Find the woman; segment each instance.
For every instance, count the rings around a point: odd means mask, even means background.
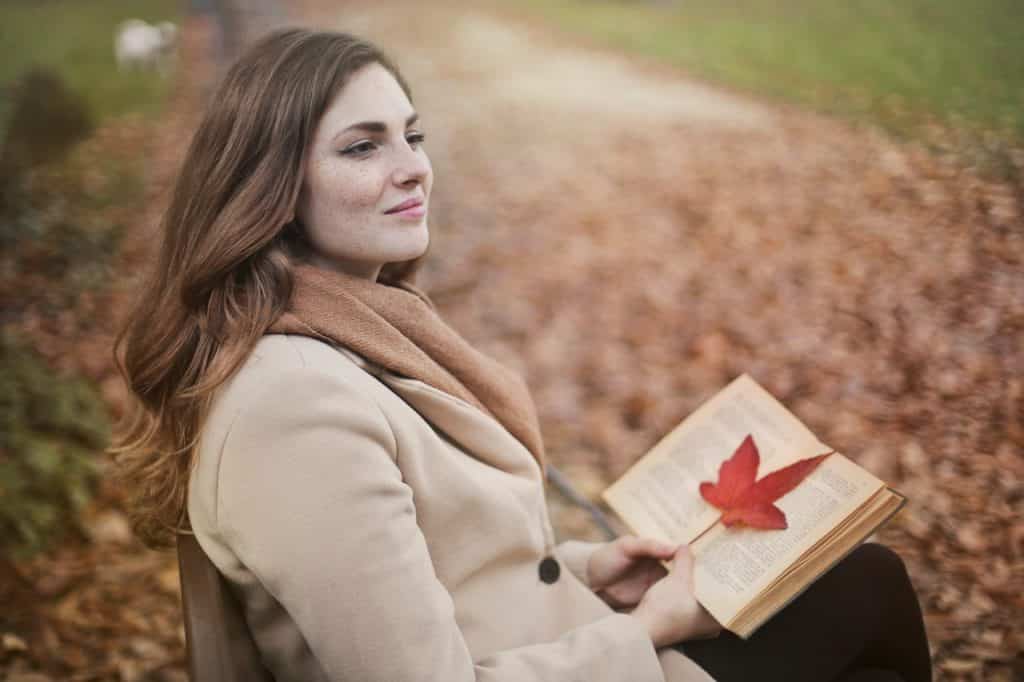
[[[772,664],[788,679],[827,679],[872,665],[898,669],[906,680],[928,680],[927,648],[913,592],[896,555],[859,551],[840,565],[869,571],[907,606],[907,614],[882,627],[876,612],[867,613],[838,660],[821,661],[804,649],[815,644],[798,630],[740,642],[721,629],[692,596],[692,558],[686,549],[628,536],[610,543],[555,542],[543,496],[544,452],[531,400],[521,379],[472,348],[437,316],[428,297],[411,282],[429,241],[427,221],[433,176],[408,86],[393,63],[376,48],[350,35],[292,29],[271,34],[252,47],[226,75],[191,145],[164,221],[164,238],[154,279],[117,344],[124,349],[123,371],[140,403],[137,416],[116,447],[137,499],[137,529],[155,543],[188,528],[237,593],[265,664],[278,680],[663,680],[701,682],[713,679],[773,679]],[[847,575],[830,593],[814,587],[772,621],[772,627],[820,629],[828,614],[793,620],[798,604],[813,611],[839,591],[852,594],[856,581]],[[810,662],[786,664],[785,646]],[[667,574],[658,561],[674,561]]]

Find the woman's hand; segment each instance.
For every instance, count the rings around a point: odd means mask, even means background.
[[[693,565],[694,559],[688,545],[680,545],[674,556],[670,572],[647,590],[639,605],[630,614],[646,628],[656,648],[687,640],[717,636],[721,631],[721,626],[696,599],[694,592]]]
[[[593,552],[587,564],[587,578],[591,589],[613,608],[627,608],[636,606],[650,587],[666,575],[666,571],[659,562],[673,558],[677,546],[668,544],[652,539],[627,535],[607,543]]]

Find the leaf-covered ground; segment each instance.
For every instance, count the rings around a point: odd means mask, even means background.
[[[925,611],[938,680],[1011,680],[1024,677],[1024,518],[1024,199],[1019,187],[982,179],[956,162],[842,123],[720,92],[650,63],[571,45],[547,28],[435,3],[306,2],[295,14],[308,23],[363,33],[391,49],[412,83],[436,172],[430,261],[421,278],[450,322],[481,348],[524,373],[536,398],[551,459],[593,499],[669,429],[737,374],[747,371],[789,406],[822,438],[908,495],[909,505],[876,536],[903,556]],[[88,519],[89,535],[0,577],[0,602],[16,605],[0,646],[0,669],[12,680],[184,680],[182,635],[173,555],[149,553],[130,539],[113,489]],[[195,48],[152,156],[151,200],[126,259],[124,289],[144,260],[162,194],[194,123],[205,66]],[[586,517],[551,494],[561,536],[598,537]],[[101,358],[93,369],[114,405],[123,397]],[[107,356],[101,335],[80,357]]]

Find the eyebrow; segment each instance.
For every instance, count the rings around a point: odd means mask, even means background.
[[[387,131],[387,126],[384,122],[376,121],[365,121],[351,125],[335,134],[331,140],[335,140],[340,136],[345,133],[352,130],[362,130],[368,132],[374,132],[381,133]],[[419,113],[414,111],[405,121],[406,128],[419,120]]]

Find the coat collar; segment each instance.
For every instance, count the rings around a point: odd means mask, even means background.
[[[362,356],[342,346],[334,346],[337,350],[390,388],[435,428],[446,434],[472,456],[506,472],[540,481],[542,477],[539,465],[531,452],[496,419],[474,406],[458,397],[445,392],[419,380],[398,375],[370,362]]]

